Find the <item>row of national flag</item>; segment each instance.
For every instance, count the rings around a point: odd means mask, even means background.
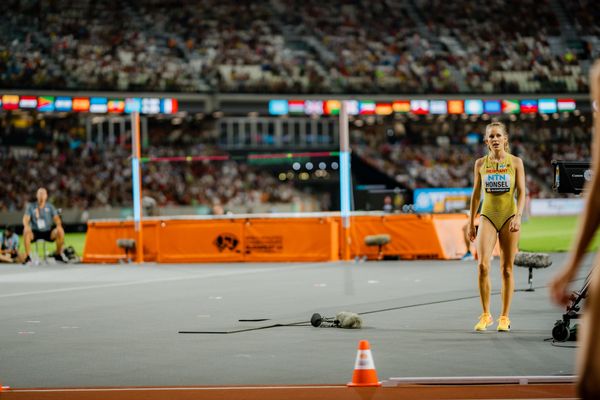
[[[128,113],[138,112],[144,114],[173,114],[178,112],[178,100],[171,98],[133,98],[117,99],[102,97],[31,96],[7,95],[2,95],[0,98],[0,107],[5,110],[36,110],[42,112],[86,112],[102,114],[109,113]]]
[[[534,113],[549,114],[560,112],[570,112],[575,111],[577,106],[574,99],[566,98],[539,98],[541,99],[505,100],[485,100],[477,99],[455,100],[401,100],[390,102],[383,102],[348,100],[344,100],[348,115],[389,115],[395,113],[410,113],[420,115],[435,114],[439,115],[446,114],[466,114],[470,115],[493,114],[530,114]],[[270,100],[269,105],[269,114],[274,115],[338,115],[343,101],[337,100]]]

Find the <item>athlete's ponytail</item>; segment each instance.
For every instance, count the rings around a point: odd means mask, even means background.
[[[485,130],[486,140],[490,130],[495,127],[499,128],[503,133],[506,139],[505,145],[504,146],[504,150],[508,153],[510,153],[510,147],[508,141],[509,137],[508,136],[508,132],[505,124],[501,122],[491,122],[491,123],[487,125]],[[492,152],[492,150],[488,142],[487,146],[489,152]]]

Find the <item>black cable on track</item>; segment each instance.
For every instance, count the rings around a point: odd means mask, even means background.
[[[288,327],[309,325],[311,321],[301,321],[284,324],[274,324],[265,326],[225,331],[179,331],[178,334],[229,334],[240,333],[282,327]],[[470,295],[472,296],[467,296],[450,299],[427,302],[379,309],[357,313],[359,315],[365,315],[405,309],[453,302],[478,298],[481,296],[477,295]],[[240,319],[239,322],[259,322],[269,320],[260,318],[262,319]],[[541,289],[549,287],[547,286],[537,286],[533,289]],[[525,292],[527,289],[518,289],[514,292]],[[500,294],[500,291],[490,293],[491,296]],[[583,279],[576,279],[572,281],[578,281]]]

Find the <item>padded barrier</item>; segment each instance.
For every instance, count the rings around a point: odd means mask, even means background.
[[[339,213],[309,213],[307,214],[245,215],[210,218],[202,217],[146,218],[143,223],[143,244],[144,260],[165,263],[209,262],[332,261],[340,259],[343,234]],[[354,213],[351,219],[351,257],[366,256],[370,259],[377,259],[377,248],[364,245],[364,236],[389,233],[392,241],[383,247],[383,256],[405,259],[457,259],[465,253],[462,228],[467,221],[466,214],[429,215],[423,214]],[[117,247],[117,238],[135,238],[132,220],[90,220],[88,224],[83,260],[90,263],[105,262],[113,263],[125,258],[124,250]]]
[[[428,214],[384,214],[380,215],[360,215],[351,217],[351,257],[366,256],[370,259],[376,259],[378,254],[378,248],[369,246],[364,243],[364,237],[369,235],[386,234],[391,235],[391,241],[383,247],[383,256],[391,256],[406,259],[423,258],[444,259],[444,252],[434,225],[432,216]]]

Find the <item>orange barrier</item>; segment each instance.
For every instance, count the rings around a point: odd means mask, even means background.
[[[333,261],[339,258],[340,245],[338,231],[338,222],[333,218],[299,218],[273,219],[263,218],[246,220],[244,237],[245,243],[245,261]]]
[[[463,227],[468,223],[468,216],[464,214],[440,214],[433,217],[433,221],[440,245],[443,250],[444,255],[443,259],[454,259],[462,257],[466,252],[467,250],[464,237]]]
[[[378,251],[376,247],[365,246],[364,239],[367,235],[387,234],[391,235],[391,242],[383,247],[383,255],[397,257],[406,259],[419,258],[444,259],[444,251],[440,244],[432,216],[427,214],[420,215],[410,214],[384,214],[380,215],[365,215],[353,216],[351,220],[351,257],[358,257],[365,256],[370,259],[376,259]]]
[[[436,230],[440,244],[444,250],[444,259],[456,259],[460,258],[466,253],[467,249],[464,238],[463,228],[468,221],[468,216],[465,214],[436,214],[433,218]],[[499,242],[497,242],[492,253],[493,257],[499,257],[500,253]],[[475,243],[470,243],[469,249],[476,257],[476,247]]]
[[[317,217],[313,218],[270,218],[202,219],[170,219],[144,221],[144,260],[165,263],[203,262],[280,261],[328,261],[337,260],[339,252],[338,222],[333,217]],[[83,258],[83,262],[115,262],[125,259],[125,251],[117,247],[117,239],[134,238],[133,221],[89,221]]]
[[[239,262],[244,260],[243,250],[245,245],[244,240],[244,224],[239,220],[221,220],[169,220],[161,221],[159,226],[158,261],[166,263],[201,262]]]
[[[187,219],[149,218],[144,220],[144,260],[165,263],[201,262],[282,261],[332,261],[340,259],[341,239],[341,218],[334,213],[317,213],[306,216],[237,216],[229,218],[192,218]],[[351,256],[376,259],[378,249],[364,245],[364,236],[379,234],[390,234],[391,242],[383,247],[383,256],[411,259],[415,258],[450,259],[461,257],[466,252],[462,229],[467,220],[464,214],[430,215],[365,213],[351,216]],[[125,251],[117,247],[117,239],[134,238],[133,221],[89,221],[83,258],[84,262],[116,262],[125,258]]]
[[[83,260],[85,262],[115,262],[125,259],[125,254],[124,250],[118,248],[116,243],[117,239],[128,238],[132,239],[135,237],[133,225],[133,221],[90,221],[88,224]],[[144,259],[147,261],[156,261],[158,257],[157,248],[158,237],[157,232],[158,221],[144,221],[142,226],[144,231]],[[135,259],[135,252],[129,256]]]

